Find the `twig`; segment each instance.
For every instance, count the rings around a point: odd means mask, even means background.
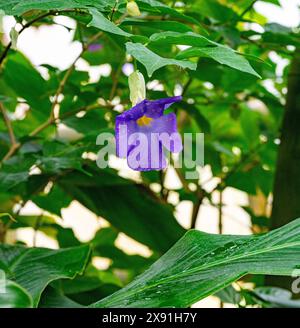
[[[8,159],[15,151],[15,150],[19,148],[19,144],[16,140],[16,139],[12,126],[11,122],[4,107],[2,103],[0,101],[0,109],[3,116],[4,122],[6,126],[7,127],[11,145],[9,150],[7,154],[4,157],[1,162],[2,162]]]
[[[250,5],[244,9],[242,13],[240,14],[238,18],[239,18],[240,21],[243,17],[244,17],[246,13],[252,9],[254,5],[257,1],[258,0],[253,0],[251,4],[250,2]]]
[[[182,92],[182,96],[184,96],[188,90],[188,89],[190,86],[192,82],[192,78],[190,77],[187,82],[184,86]]]
[[[48,16],[54,15],[55,13],[54,11],[50,11],[50,12],[45,13],[37,17],[25,24],[19,32],[20,35],[25,29],[26,29],[38,21]],[[1,56],[0,57],[0,67],[6,57],[12,45],[12,44],[11,40],[5,48]]]
[[[63,92],[65,85],[73,71],[74,71],[77,61],[81,58],[84,53],[88,48],[90,44],[94,42],[94,40],[95,40],[102,36],[103,32],[101,31],[96,34],[92,37],[90,39],[87,43],[82,45],[82,50],[79,54],[75,59],[64,75],[62,80],[60,82],[55,94],[53,103],[52,103],[50,115],[49,119],[53,124],[53,120],[55,120],[55,109],[56,107],[59,103],[59,97],[62,92]]]
[[[192,213],[191,224],[190,228],[193,229],[195,229],[196,228],[197,220],[200,208],[206,195],[206,193],[203,189],[198,186],[197,194],[198,198],[197,202],[193,205],[193,209]]]
[[[44,213],[42,212],[37,218],[37,219],[36,223],[34,227],[33,240],[33,247],[36,247],[37,238],[37,234],[42,222]]]
[[[67,112],[62,115],[61,114],[60,120],[74,115],[82,111],[87,111],[98,108],[101,106],[98,104],[92,104],[94,105],[84,106],[69,112]],[[60,119],[56,118],[51,118],[53,119],[49,119],[43,123],[34,130],[29,134],[32,138],[33,137],[37,135],[42,131],[48,127],[55,123]]]
[[[112,9],[110,17],[109,16],[110,21],[113,21],[113,18],[116,11],[116,8],[119,2],[119,0],[116,0],[114,5]]]
[[[12,127],[11,122],[2,103],[0,101],[0,109],[2,113],[4,120],[6,126],[7,126],[9,134],[10,141],[12,145],[15,144],[16,144],[16,140]]]
[[[59,97],[62,92],[63,92],[65,85],[74,69],[76,64],[79,59],[88,48],[88,46],[101,36],[102,36],[103,32],[102,31],[97,33],[89,39],[89,41],[84,45],[83,46],[82,50],[78,56],[75,59],[72,64],[66,72],[57,89],[55,93],[54,100],[52,104],[50,114],[48,119],[30,133],[29,136],[31,137],[35,136],[48,127],[53,124],[56,123],[59,118],[60,117],[55,117],[55,109],[56,107],[59,103]],[[10,158],[21,146],[21,144],[17,144],[14,148],[12,148],[10,152],[6,155],[4,160],[6,160]],[[74,113],[76,114],[79,110],[80,111],[85,109],[80,108],[80,109]]]
[[[220,190],[219,192],[219,196],[218,213],[218,233],[221,234],[223,233],[223,190]]]
[[[122,60],[118,66],[117,70],[112,74],[112,78],[113,82],[112,87],[109,98],[109,101],[112,101],[115,95],[115,94],[117,87],[120,73],[122,68],[123,63]]]

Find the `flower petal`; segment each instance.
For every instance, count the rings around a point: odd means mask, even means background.
[[[163,115],[164,110],[165,110],[173,104],[173,103],[178,102],[182,100],[182,96],[175,96],[173,97],[164,98],[152,101],[146,100],[145,105],[146,108],[145,115],[152,118],[157,118]]]
[[[154,120],[152,124],[151,125],[151,129],[153,133],[157,133],[161,134],[161,141],[164,147],[168,149],[170,151],[176,153],[180,152],[183,148],[182,141],[181,137],[177,130],[177,128],[176,115],[173,113],[169,113],[169,114],[161,116],[160,118]]]
[[[146,104],[148,101],[149,100],[144,100],[142,101],[130,109],[117,116],[117,119],[121,120],[125,120],[127,121],[132,120],[136,121],[136,120],[144,115],[146,111]]]
[[[165,155],[163,149],[162,144],[159,140],[156,134],[138,132],[136,135],[132,135],[129,139],[129,149],[127,159],[128,166],[134,170],[139,171],[160,170],[164,169],[167,165]]]

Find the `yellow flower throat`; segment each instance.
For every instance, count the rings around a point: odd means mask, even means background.
[[[138,119],[136,120],[138,121],[136,121],[139,126],[146,126],[151,124],[149,123],[151,123],[153,119],[149,117],[148,117],[145,115],[144,115]]]

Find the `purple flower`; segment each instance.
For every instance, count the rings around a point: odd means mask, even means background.
[[[177,131],[176,116],[173,112],[164,116],[164,110],[171,106],[173,103],[181,101],[182,97],[178,96],[151,101],[149,100],[143,100],[135,106],[116,117],[116,152],[118,157],[127,157],[128,166],[135,170],[139,171],[160,170],[166,167],[167,164],[164,152],[164,148],[174,153],[182,151],[182,139]]]
[[[103,45],[98,43],[93,43],[95,44],[90,44],[88,47],[88,51],[93,52],[95,52],[102,49],[103,47]]]

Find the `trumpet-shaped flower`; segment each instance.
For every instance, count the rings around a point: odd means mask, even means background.
[[[162,170],[167,165],[164,151],[164,147],[171,152],[176,153],[182,151],[182,140],[177,130],[176,115],[172,113],[164,115],[164,111],[174,103],[182,100],[180,95],[175,97],[165,98],[151,101],[145,99],[127,111],[117,116],[116,121],[116,148],[118,157],[127,157],[128,166],[137,171]]]

